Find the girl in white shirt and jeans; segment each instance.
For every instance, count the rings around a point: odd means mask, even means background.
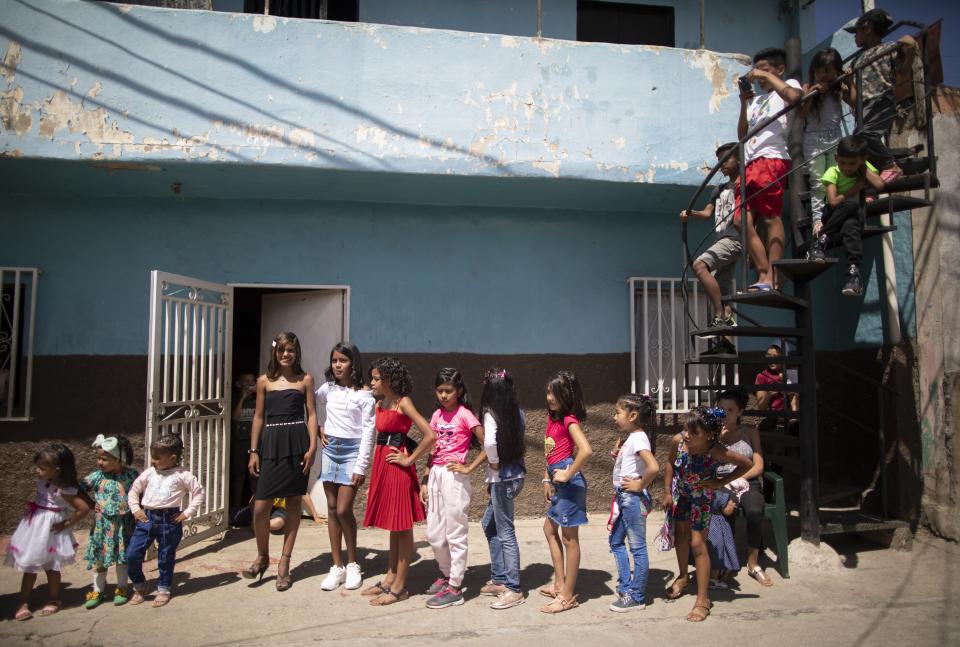
[[[356,346],[348,342],[340,342],[330,352],[330,365],[325,374],[326,382],[315,391],[320,412],[322,454],[320,475],[327,501],[328,512],[327,517],[333,565],[321,585],[322,590],[331,591],[342,585],[347,589],[358,589],[362,583],[362,576],[357,557],[357,523],[353,510],[354,499],[358,488],[363,484],[370,459],[375,433],[375,400],[373,394],[364,387],[360,354]],[[346,543],[347,561],[345,566],[342,551],[342,543]]]
[[[491,558],[491,580],[480,590],[481,594],[498,596],[489,606],[494,609],[505,609],[522,604],[525,600],[520,584],[520,558],[514,523],[515,500],[523,488],[526,471],[524,460],[525,446],[524,439],[525,423],[523,413],[519,407],[512,377],[505,369],[494,368],[486,371],[480,405],[484,433],[484,448],[487,457],[486,480],[490,499],[481,523],[488,541]]]

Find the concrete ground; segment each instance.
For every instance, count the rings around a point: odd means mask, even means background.
[[[476,594],[488,577],[489,556],[479,524],[471,524],[466,604],[442,610],[426,610],[422,593],[390,607],[372,608],[358,591],[322,592],[318,585],[330,566],[326,528],[304,520],[295,552],[294,587],[283,594],[274,591],[275,562],[261,585],[240,578],[237,574],[257,553],[248,529],[231,530],[222,541],[206,541],[180,551],[173,600],[166,608],[102,606],[90,612],[82,608],[83,595],[89,588],[88,572],[78,563],[64,572],[66,609],[54,616],[13,622],[20,577],[12,568],[0,573],[0,645],[41,641],[45,647],[65,645],[238,645],[332,643],[375,645],[386,639],[422,646],[456,641],[457,645],[515,644],[519,640],[555,645],[666,644],[698,643],[705,644],[776,644],[780,647],[878,644],[935,645],[960,644],[960,546],[920,533],[911,552],[897,552],[853,538],[835,544],[846,566],[817,567],[809,556],[791,563],[791,578],[783,581],[773,569],[767,570],[776,585],[765,590],[741,571],[736,590],[712,593],[713,615],[701,625],[684,621],[695,599],[689,595],[667,604],[663,592],[676,570],[675,554],[652,551],[647,610],[617,615],[606,609],[612,598],[614,564],[607,547],[607,534],[599,514],[593,516],[592,524],[581,529],[583,559],[579,586],[581,607],[552,617],[537,610],[546,600],[535,592],[553,575],[539,520],[518,521],[524,587],[533,592],[523,606],[503,611],[488,609],[490,599]],[[366,584],[375,582],[384,571],[388,532],[364,529],[359,535]],[[423,526],[415,529],[416,555],[409,582],[412,591],[423,591],[437,574]],[[654,512],[647,526],[651,543],[662,521],[662,514]],[[34,609],[43,603],[45,588],[34,590]],[[279,556],[280,537],[271,541],[274,559]],[[149,562],[147,576],[155,578],[155,562]]]

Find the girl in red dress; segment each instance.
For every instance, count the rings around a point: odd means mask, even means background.
[[[409,395],[412,390],[412,382],[407,368],[396,358],[389,357],[376,360],[370,370],[370,387],[375,397],[380,398],[376,411],[376,443],[364,522],[365,527],[378,527],[390,531],[390,543],[388,572],[383,580],[365,589],[361,594],[372,597],[370,604],[376,606],[388,605],[408,598],[409,594],[405,586],[413,547],[413,523],[425,520],[425,512],[419,496],[419,488],[415,462],[418,458],[429,453],[436,441],[436,434],[416,409]],[[424,436],[418,445],[406,436],[414,423]]]

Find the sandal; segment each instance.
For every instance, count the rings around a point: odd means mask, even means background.
[[[556,586],[552,585],[546,585],[548,586],[541,587],[538,591],[540,595],[551,598],[557,598],[560,593],[560,590]]]
[[[263,575],[269,565],[269,556],[261,554],[257,558],[249,567],[241,571],[241,576],[246,579],[255,579],[262,580]]]
[[[757,581],[764,587],[769,587],[773,586],[773,582],[767,577],[763,568],[762,569],[759,565],[752,568],[748,567],[748,575]]]
[[[151,607],[158,608],[167,605],[170,601],[171,597],[171,593],[164,591],[158,591],[155,596]]]
[[[386,606],[409,599],[409,593],[406,588],[399,591],[393,591],[389,589],[386,589],[383,594],[370,601],[370,604],[374,606]]]
[[[686,618],[687,621],[694,622],[702,622],[710,615],[712,604],[708,606],[706,605],[696,604]],[[703,609],[699,613],[698,609]]]
[[[541,612],[552,614],[563,612],[579,606],[579,604],[576,599],[576,594],[569,600],[564,599],[559,593],[553,600],[540,608]]]
[[[59,612],[61,608],[61,601],[58,600],[54,601],[49,601],[38,613],[38,615],[43,616],[49,616],[55,614]]]
[[[24,621],[32,618],[33,616],[32,612],[25,606],[17,611],[14,617],[16,621]]]
[[[133,605],[138,605],[144,603],[145,599],[143,592],[139,590],[134,587],[132,596],[129,600],[128,604]]]
[[[287,561],[287,573],[282,575],[280,573],[280,564],[278,564],[278,574],[276,580],[276,591],[286,591],[292,586],[292,578],[290,574],[290,560],[293,555],[287,554],[282,554],[280,558],[280,562],[281,564],[285,558]]]
[[[748,292],[770,292],[774,291],[773,287],[770,283],[764,282],[757,282],[752,284],[747,288]]]
[[[375,597],[382,595],[389,592],[389,588],[382,585],[382,581],[379,581],[374,584],[368,587],[361,592],[361,596],[370,597],[372,596]]]
[[[671,585],[666,594],[666,599],[672,601],[681,597],[689,584],[690,576],[686,575],[687,576],[678,576]],[[678,584],[682,581],[682,585]]]

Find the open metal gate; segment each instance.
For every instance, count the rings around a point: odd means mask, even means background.
[[[146,436],[145,441],[146,464],[149,468],[149,446],[154,439],[169,433],[179,433],[184,445],[183,465],[197,477],[206,490],[198,515],[184,524],[184,545],[225,532],[228,522],[229,463],[232,333],[232,289],[228,286],[154,270],[151,274]]]

